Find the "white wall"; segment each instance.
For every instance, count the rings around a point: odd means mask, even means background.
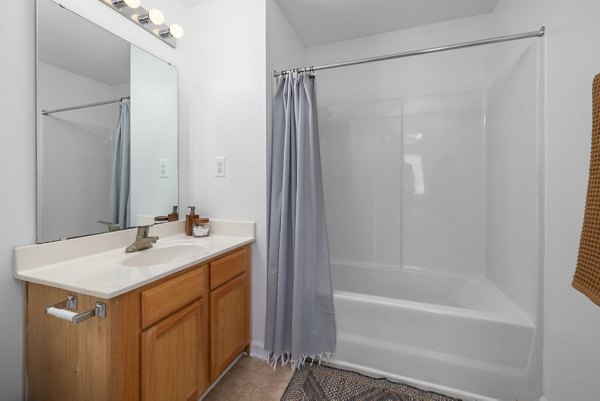
[[[11,16],[0,29],[3,35],[16,35],[14,40],[3,42],[2,53],[11,61],[0,64],[0,85],[2,92],[0,99],[0,128],[2,132],[0,143],[0,165],[3,170],[11,173],[3,175],[1,180],[0,213],[2,224],[0,232],[0,323],[0,391],[2,398],[8,401],[22,400],[23,339],[23,295],[22,284],[12,278],[13,246],[35,243],[35,216],[36,212],[35,189],[35,100],[34,5],[31,1],[5,4],[4,12]]]
[[[547,30],[545,41],[546,66],[545,173],[545,233],[544,306],[543,394],[548,401],[562,401],[566,400],[589,401],[597,400],[600,393],[598,374],[600,367],[600,308],[570,286],[575,267],[585,200],[591,138],[591,86],[593,78],[600,70],[600,26],[597,22],[600,11],[600,2],[592,0],[573,1],[565,0],[501,0],[494,11],[494,27],[497,35],[534,30],[545,24]]]
[[[0,96],[1,164],[3,171],[10,172],[2,176],[2,190],[0,200],[2,228],[0,232],[0,323],[0,396],[4,401],[22,400],[23,372],[23,296],[22,283],[13,279],[13,247],[35,243],[35,213],[36,209],[35,176],[35,25],[34,0],[6,3],[3,11],[10,16],[0,28],[3,35],[14,39],[2,42],[2,53],[10,60],[0,65],[0,85],[2,92]],[[172,49],[96,0],[64,0],[60,2],[67,7],[76,9],[87,18],[113,31],[131,42],[180,67],[180,121],[187,121],[187,86],[184,77],[186,68],[182,65],[188,41],[183,37],[177,50]],[[168,22],[180,22],[185,28],[189,27],[185,6],[168,0],[147,0],[144,5],[162,7]],[[187,154],[184,147],[180,157],[182,169],[180,176],[181,199],[187,199]],[[184,144],[187,140],[187,124],[180,124],[180,139]]]
[[[188,66],[194,73],[190,80],[190,122],[191,188],[190,205],[196,206],[198,214],[211,218],[256,221],[256,242],[253,248],[252,309],[252,339],[260,340],[264,339],[264,319],[266,256],[266,115],[265,94],[266,47],[265,42],[266,11],[265,0],[212,0],[190,8],[189,15],[194,22],[186,32],[194,47],[189,57]],[[215,157],[222,156],[226,158],[226,177],[214,177]]]
[[[270,114],[271,110],[272,91],[274,82],[273,75],[273,71],[279,71],[303,66],[305,61],[305,47],[278,4],[277,0],[267,0],[266,4],[267,20],[266,32],[267,54],[267,108]],[[270,120],[268,120],[268,128],[270,129]]]

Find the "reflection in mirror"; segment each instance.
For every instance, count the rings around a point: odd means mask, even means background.
[[[49,0],[38,0],[37,108],[38,112],[38,164],[37,243],[110,231],[135,226],[139,219],[167,214],[178,202],[177,139],[177,69]]]

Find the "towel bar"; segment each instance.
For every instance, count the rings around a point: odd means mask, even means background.
[[[106,306],[104,303],[96,302],[95,308],[86,312],[78,313],[67,309],[77,309],[77,297],[68,294],[66,300],[45,308],[45,313],[64,320],[70,321],[75,324],[77,324],[96,316],[100,318],[106,318]]]

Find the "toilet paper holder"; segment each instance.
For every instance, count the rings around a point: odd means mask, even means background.
[[[96,302],[94,309],[80,313],[75,313],[66,309],[75,310],[77,307],[77,297],[69,294],[65,300],[45,308],[45,313],[66,320],[70,321],[75,324],[77,324],[96,316],[100,318],[106,318],[106,306],[104,303]]]

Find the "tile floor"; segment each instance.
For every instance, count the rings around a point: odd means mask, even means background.
[[[242,356],[238,361],[210,392],[205,396],[204,401],[279,401],[285,390],[292,376],[292,372],[289,365],[282,367],[280,366],[275,370],[263,360],[246,356]]]

